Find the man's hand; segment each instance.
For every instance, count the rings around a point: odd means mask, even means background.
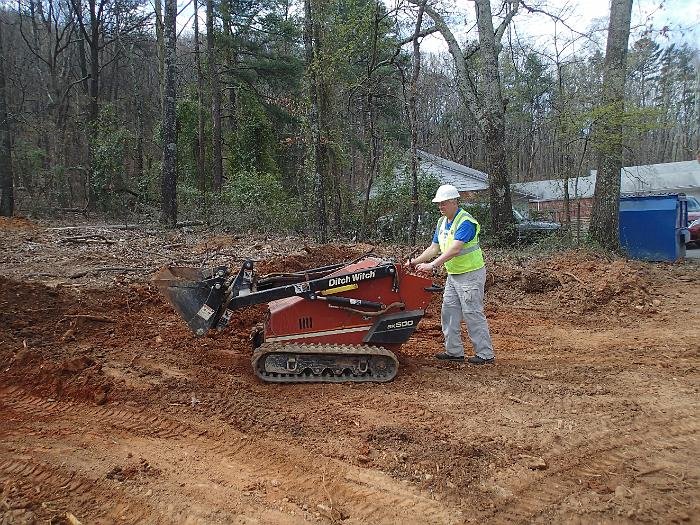
[[[407,259],[403,266],[406,270],[411,270],[413,267],[414,266],[411,259]]]
[[[434,267],[431,263],[421,263],[416,266],[416,270],[421,273],[428,274],[432,274]]]

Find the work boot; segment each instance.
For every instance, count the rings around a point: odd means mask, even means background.
[[[445,352],[437,353],[434,357],[439,360],[457,361],[462,362],[464,361],[464,356],[456,356],[449,354]]]
[[[495,358],[485,359],[478,356],[473,356],[468,359],[468,363],[476,365],[490,364],[494,364]]]

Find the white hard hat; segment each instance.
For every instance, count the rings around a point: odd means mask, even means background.
[[[442,202],[448,200],[457,199],[461,198],[459,192],[455,186],[449,184],[445,184],[440,186],[437,190],[435,197],[431,202],[437,203]]]

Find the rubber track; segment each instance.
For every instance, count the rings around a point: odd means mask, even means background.
[[[254,371],[257,377],[266,382],[285,383],[336,383],[387,382],[394,379],[398,371],[399,364],[395,355],[385,348],[365,345],[333,345],[305,344],[293,343],[289,344],[281,343],[265,343],[253,352],[252,363]],[[372,374],[357,376],[331,376],[313,375],[309,376],[298,374],[269,374],[262,370],[261,358],[267,355],[276,353],[335,356],[381,356],[389,358],[393,363],[394,367],[386,377]]]

